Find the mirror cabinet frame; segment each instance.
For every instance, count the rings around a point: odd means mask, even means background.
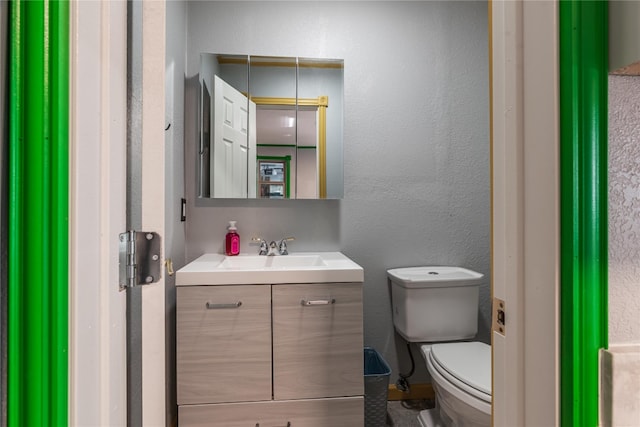
[[[258,107],[293,107],[297,114],[300,107],[316,110],[316,138],[315,142],[317,191],[315,199],[327,199],[328,188],[327,183],[327,109],[329,105],[329,94],[322,94],[316,97],[304,98],[298,98],[299,90],[300,68],[338,68],[344,70],[344,60],[328,59],[318,59],[291,57],[281,57],[203,53],[203,55],[212,55],[216,57],[219,65],[247,65],[247,91],[240,91],[247,97],[248,102],[252,102]],[[251,71],[254,66],[288,67],[295,67],[295,97],[252,96],[251,77]],[[203,174],[212,174],[214,165],[209,157],[208,162],[208,169],[203,162],[203,151],[211,151],[212,140],[205,143],[204,138],[213,138],[212,128],[206,133],[203,124],[204,120],[202,116],[205,112],[203,96],[203,88],[200,92],[200,145],[198,163],[199,169],[197,178],[199,197],[215,199],[211,185],[203,187],[206,178]],[[297,161],[295,167],[289,171],[291,179],[298,180]],[[292,148],[296,151],[307,146],[298,146],[298,124],[296,119],[296,143]],[[340,150],[344,151],[344,132],[341,131]],[[259,143],[255,140],[255,147],[250,147],[255,151],[256,157],[261,156],[258,152]],[[331,198],[343,198],[343,188],[336,196]],[[293,198],[297,200],[297,181]],[[257,190],[255,197],[260,200],[260,194]],[[344,93],[344,81],[340,92]],[[200,85],[205,84],[201,76]],[[256,187],[259,180],[256,173]]]

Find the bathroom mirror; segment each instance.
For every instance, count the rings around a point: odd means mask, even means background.
[[[288,57],[209,54],[202,53],[200,68],[200,137],[198,153],[198,195],[204,198],[320,199],[338,199],[343,197],[343,60]]]

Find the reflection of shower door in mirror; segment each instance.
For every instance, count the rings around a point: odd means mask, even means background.
[[[250,194],[255,194],[255,180],[248,181],[248,170],[255,169],[255,150],[250,150],[248,137],[249,119],[247,97],[215,75],[214,106],[213,121],[214,125],[213,146],[211,150],[212,159],[211,184],[211,196],[226,198],[245,198]]]

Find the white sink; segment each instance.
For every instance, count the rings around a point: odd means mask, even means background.
[[[176,272],[176,286],[193,285],[257,284],[300,283],[362,282],[364,278],[363,269],[357,264],[340,252],[301,252],[287,255],[273,256],[244,255],[234,256],[227,256],[219,254],[207,254],[203,255]]]
[[[325,266],[327,265],[320,255],[306,255],[294,254],[296,255],[276,256],[226,256],[217,268],[232,269],[238,269],[289,268],[302,267]]]

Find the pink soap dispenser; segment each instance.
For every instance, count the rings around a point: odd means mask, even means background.
[[[226,235],[226,255],[230,256],[234,256],[240,254],[240,237],[237,232],[236,221],[229,221],[228,232]]]

